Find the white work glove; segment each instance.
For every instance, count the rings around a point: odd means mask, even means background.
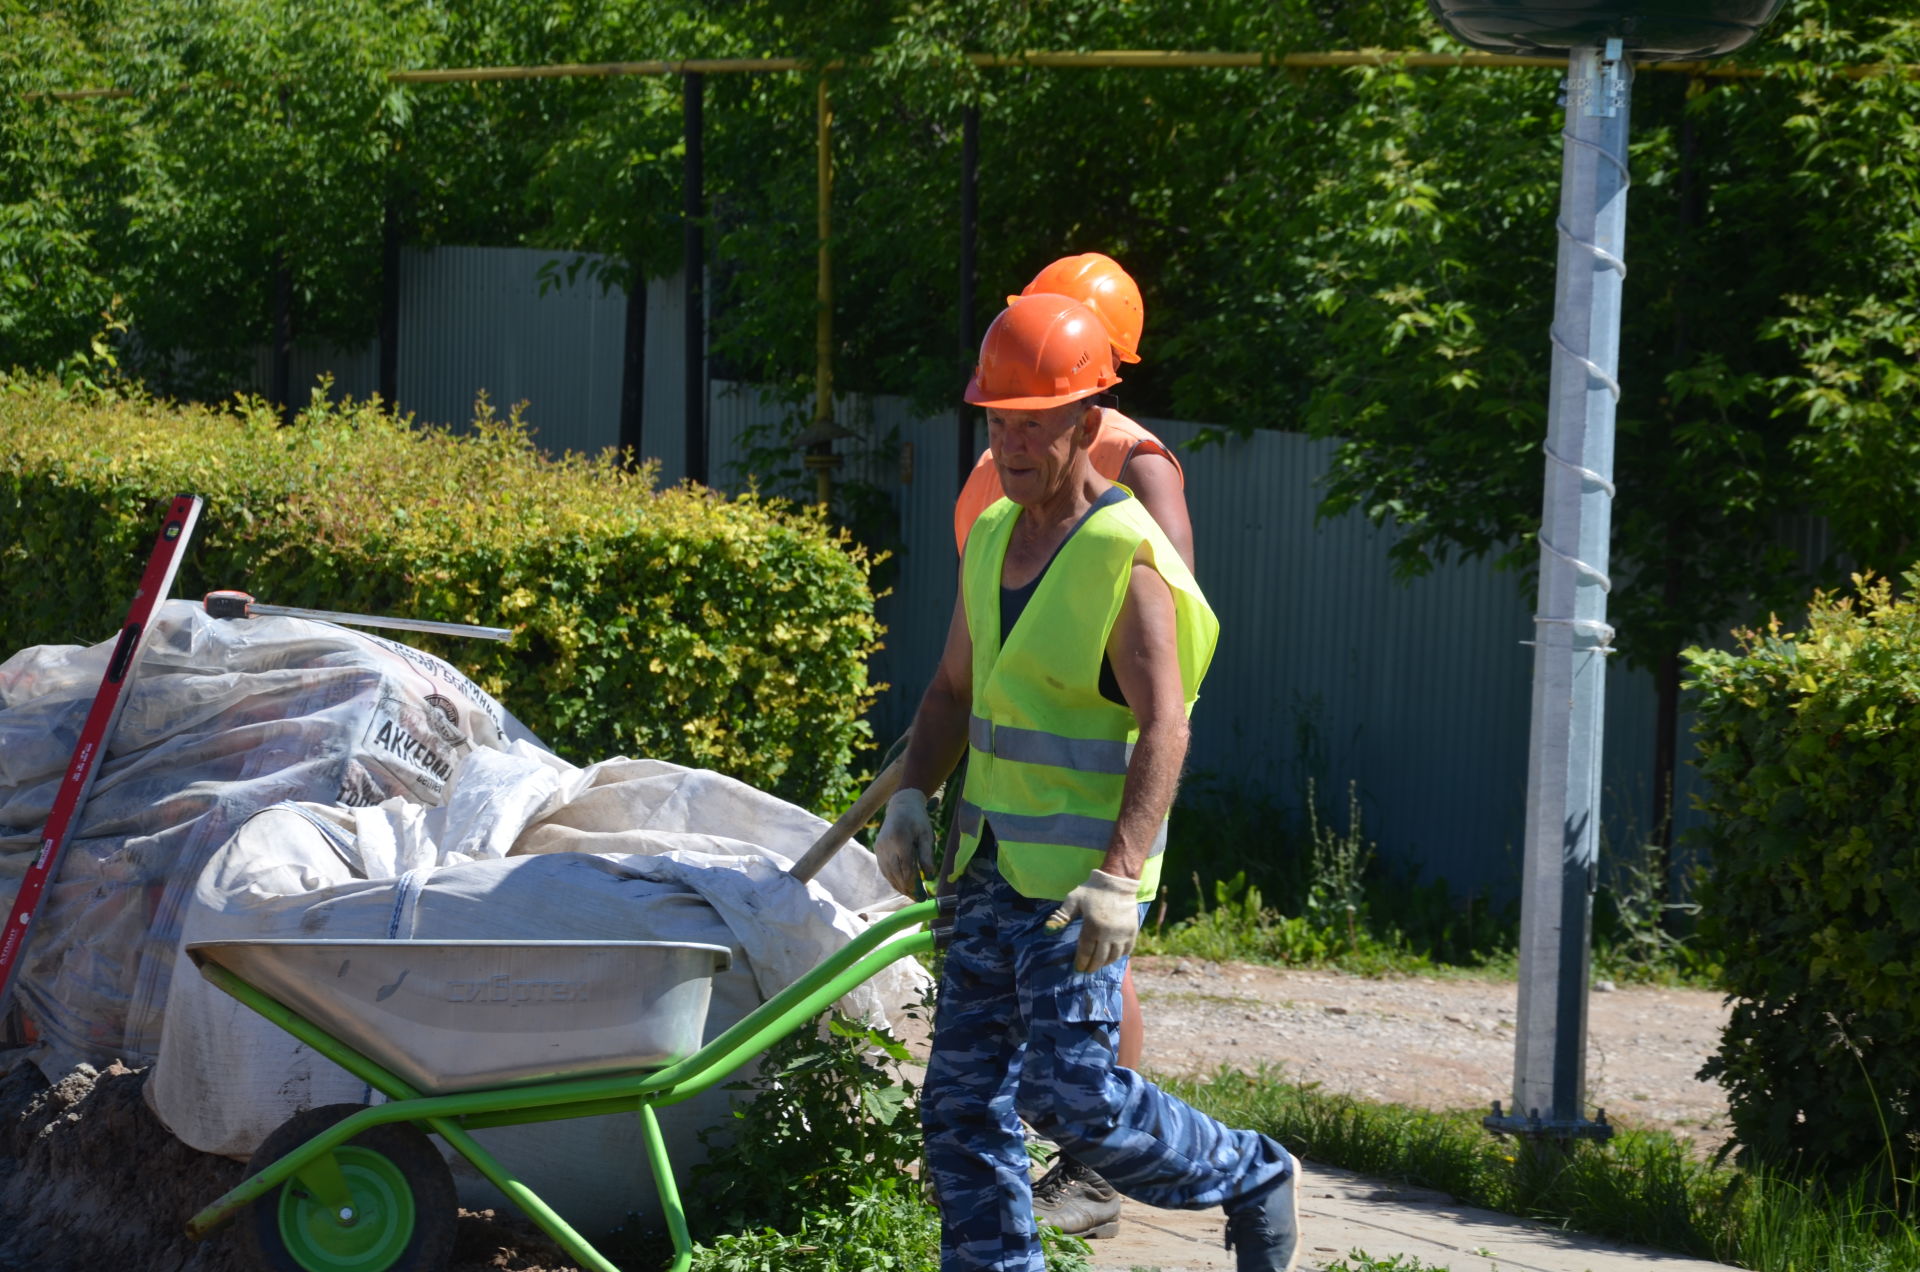
[[[1074,965],[1076,972],[1092,972],[1128,955],[1134,946],[1138,928],[1138,880],[1125,878],[1096,869],[1084,883],[1072,890],[1046,922],[1049,930],[1060,931],[1078,917],[1083,922]]]
[[[890,798],[874,850],[882,874],[897,891],[910,898],[917,897],[921,873],[931,874],[938,867],[933,863],[934,833],[927,811],[927,796],[919,790],[904,787]]]

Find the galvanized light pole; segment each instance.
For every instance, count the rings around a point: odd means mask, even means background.
[[[1497,1104],[1485,1123],[1492,1129],[1565,1138],[1609,1136],[1604,1118],[1586,1119],[1584,1101],[1591,898],[1596,882],[1605,670],[1614,630],[1606,621],[1615,412],[1620,390],[1617,374],[1628,174],[1627,141],[1632,70],[1617,39],[1571,51],[1566,87],[1559,239],[1540,553],[1526,818],[1513,1109],[1508,1115]]]
[[[1484,1125],[1495,1131],[1562,1143],[1612,1135],[1603,1111],[1586,1118],[1585,1072],[1592,894],[1597,884],[1605,667],[1615,633],[1607,621],[1613,464],[1627,190],[1627,143],[1633,56],[1649,61],[1716,57],[1747,45],[1776,14],[1784,0],[1704,0],[1684,6],[1618,0],[1428,0],[1436,17],[1455,37],[1496,56],[1567,51],[1561,199],[1540,553],[1524,851],[1513,1108],[1495,1101]]]

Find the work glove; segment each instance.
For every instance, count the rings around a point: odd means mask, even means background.
[[[931,874],[937,867],[933,860],[935,837],[926,807],[927,796],[919,790],[904,787],[890,798],[874,850],[882,874],[897,891],[910,898],[917,897],[921,873]]]
[[[1079,917],[1083,924],[1077,947],[1074,967],[1078,973],[1092,972],[1128,955],[1134,946],[1138,928],[1138,880],[1121,877],[1096,869],[1085,882],[1071,891],[1047,921],[1048,930],[1059,931]]]

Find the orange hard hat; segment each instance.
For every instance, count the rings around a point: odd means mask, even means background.
[[[975,370],[963,396],[969,404],[1017,410],[1040,410],[1086,398],[1119,383],[1110,342],[1105,326],[1090,307],[1066,295],[1038,294],[1025,296],[996,317],[984,336]]]
[[[1007,297],[1010,306],[1026,296],[1045,293],[1069,296],[1089,306],[1098,314],[1122,363],[1139,363],[1138,348],[1144,325],[1144,306],[1139,288],[1129,274],[1111,257],[1095,252],[1060,258],[1042,269],[1019,295]]]

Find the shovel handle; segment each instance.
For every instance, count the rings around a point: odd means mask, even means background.
[[[792,866],[788,874],[802,883],[811,880],[852,836],[874,818],[899,787],[907,750],[902,746],[892,762],[887,765],[849,809],[838,818]]]

